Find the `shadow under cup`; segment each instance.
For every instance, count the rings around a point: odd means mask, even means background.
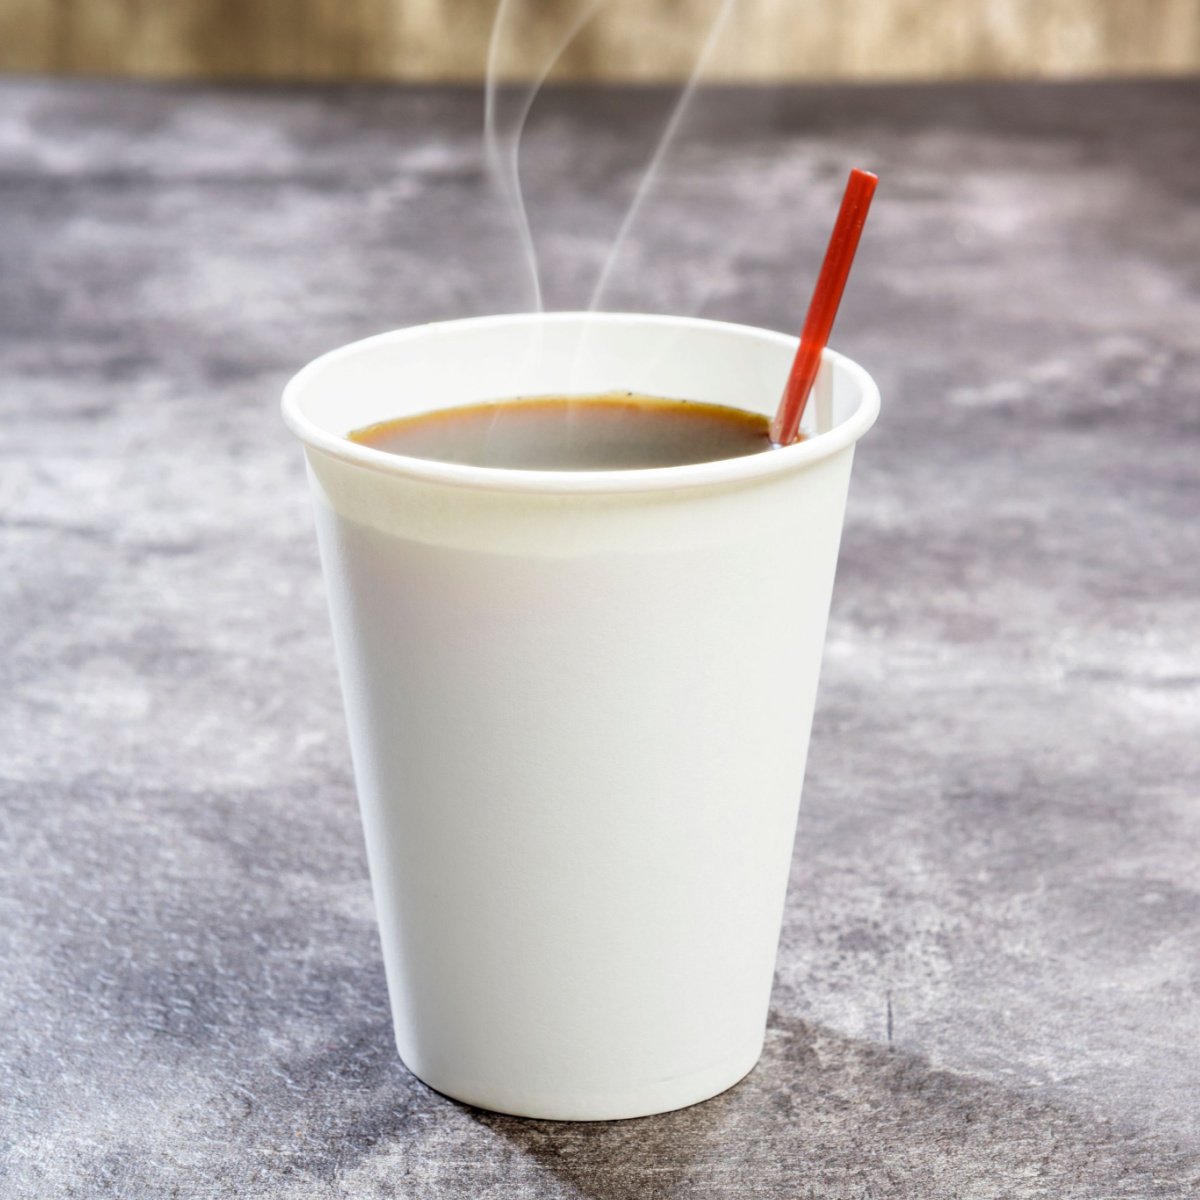
[[[866,371],[828,350],[805,422],[808,441],[743,459],[637,471],[511,471],[408,459],[346,441],[347,431],[390,418],[502,396],[627,391],[774,412],[796,346],[794,337],[697,319],[616,314],[487,317],[400,330],[335,350],[304,368],[284,391],[283,416],[305,447],[399,1055],[416,1076],[448,1096],[499,1112],[552,1119],[612,1119],[660,1113],[714,1096],[748,1073],[760,1056],[854,443],[878,415],[878,393]]]

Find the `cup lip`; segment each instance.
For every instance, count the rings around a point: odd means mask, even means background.
[[[588,321],[611,325],[634,324],[740,333],[795,350],[798,337],[753,326],[695,317],[611,312],[550,312],[499,314],[426,323],[385,332],[337,347],[308,362],[284,387],[281,406],[284,423],[308,447],[358,467],[411,480],[486,491],[565,494],[661,491],[755,481],[794,472],[831,456],[856,442],[875,423],[880,405],[879,389],[867,371],[854,361],[826,347],[822,359],[836,364],[857,381],[862,399],[851,416],[832,429],[798,443],[766,453],[716,461],[665,467],[590,471],[499,468],[446,463],[394,454],[357,443],[324,430],[301,410],[301,395],[313,376],[334,363],[380,345],[416,340],[433,332],[502,325],[518,328],[532,324]]]

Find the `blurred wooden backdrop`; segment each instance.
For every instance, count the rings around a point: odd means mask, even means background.
[[[496,0],[0,0],[0,71],[156,76],[295,79],[374,78],[422,81],[475,81],[482,76]],[[716,79],[947,78],[970,76],[1058,76],[1186,73],[1200,70],[1200,0],[739,0],[705,72]],[[672,80],[686,74],[716,0],[606,0],[561,60],[556,77],[595,80]],[[537,69],[585,0],[506,0],[511,17],[501,66],[508,78],[526,78]]]

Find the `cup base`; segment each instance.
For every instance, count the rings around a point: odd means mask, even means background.
[[[706,1101],[732,1088],[751,1072],[761,1056],[764,1042],[760,1041],[751,1048],[698,1071],[684,1076],[641,1084],[619,1092],[554,1094],[519,1089],[477,1086],[440,1077],[434,1072],[416,1070],[401,1057],[401,1061],[413,1075],[432,1089],[454,1101],[501,1114],[532,1119],[556,1121],[607,1121],[640,1118],[678,1110]]]

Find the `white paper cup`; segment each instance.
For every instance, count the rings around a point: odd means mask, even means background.
[[[283,394],[284,419],[305,446],[399,1054],[412,1072],[441,1093],[490,1110],[545,1119],[621,1119],[675,1109],[714,1096],[746,1075],[761,1052],[823,642],[854,444],[877,418],[878,390],[863,368],[828,351],[806,425],[827,430],[787,449],[721,462],[637,471],[541,472],[477,468],[402,458],[344,440],[346,431],[392,417],[497,397],[625,390],[773,412],[796,346],[794,337],[692,318],[565,313],[490,317],[409,328],[336,349],[302,369]]]

